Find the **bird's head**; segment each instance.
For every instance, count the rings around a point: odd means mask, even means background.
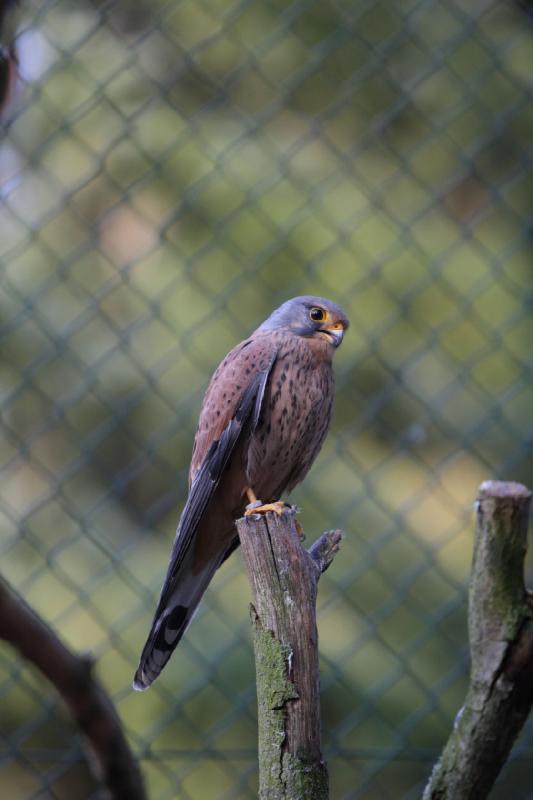
[[[303,337],[324,339],[333,347],[337,347],[341,344],[344,333],[349,325],[349,321],[342,309],[334,303],[324,298],[312,296],[299,296],[285,302],[271,314],[259,328],[258,332],[266,332],[280,329],[284,329]]]

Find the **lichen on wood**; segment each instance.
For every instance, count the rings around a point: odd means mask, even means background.
[[[470,683],[464,705],[456,717],[453,730],[439,760],[434,768],[422,800],[484,800],[488,795],[530,711],[533,700],[533,603],[524,586],[524,561],[527,544],[527,526],[531,492],[519,483],[488,481],[481,485],[477,504],[477,524],[469,592],[469,634],[471,657]]]
[[[323,534],[309,553],[303,548],[294,523],[294,513],[289,509],[280,515],[272,513],[240,519],[237,524],[253,598],[251,613],[254,635],[258,705],[259,749],[259,800],[328,800],[328,769],[321,755],[318,658],[318,639],[316,625],[316,601],[317,583],[321,573],[328,567],[338,549],[341,536],[339,530]]]

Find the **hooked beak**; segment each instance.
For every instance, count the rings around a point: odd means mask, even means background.
[[[329,336],[334,347],[338,347],[341,343],[345,332],[344,324],[338,322],[333,325],[323,330]]]

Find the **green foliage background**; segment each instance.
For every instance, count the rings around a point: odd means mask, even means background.
[[[332,526],[347,531],[341,555],[323,580],[319,594],[324,736],[334,799],[417,798],[462,701],[468,669],[465,606],[472,537],[472,505],[479,481],[492,476],[532,483],[531,278],[531,26],[525,9],[507,2],[314,0],[188,0],[135,2],[21,2],[17,40],[24,81],[0,149],[0,542],[3,574],[72,647],[96,654],[100,679],[113,696],[148,782],[151,798],[251,799],[256,791],[254,674],[247,615],[248,590],[238,555],[222,568],[189,632],[160,681],[143,696],[130,692],[130,681],[149,624],[186,488],[186,475],[199,404],[210,373],[225,353],[286,298],[301,293],[323,294],[343,305],[353,324],[336,359],[338,391],[333,430],[310,476],[293,495],[309,538]],[[0,652],[2,792],[9,799],[97,797],[69,718],[47,685],[4,647]],[[530,725],[493,797],[532,798]]]

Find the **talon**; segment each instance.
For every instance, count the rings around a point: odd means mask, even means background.
[[[256,499],[245,506],[245,516],[248,516],[254,513],[256,509],[261,507],[264,503],[260,500]]]
[[[263,504],[262,501],[257,500],[247,505],[244,514],[246,517],[255,514],[263,514],[270,511],[281,515],[289,505],[280,500],[272,503]]]

